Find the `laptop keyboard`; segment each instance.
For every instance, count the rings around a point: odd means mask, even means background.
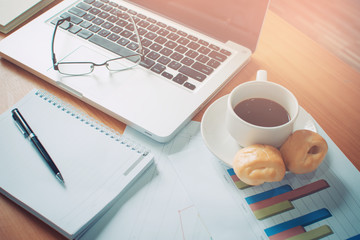
[[[132,24],[127,14],[131,15],[137,25],[139,33],[144,50],[145,56],[144,60],[140,62],[140,66],[148,69],[155,73],[188,89],[193,90],[200,86],[213,71],[221,65],[231,54],[231,52],[187,33],[180,29],[165,24],[152,18],[111,1],[107,0],[83,0],[51,21],[55,25],[58,19],[63,18],[70,17],[72,23],[64,22],[60,27],[78,36],[119,55],[126,56],[131,54],[139,48]]]

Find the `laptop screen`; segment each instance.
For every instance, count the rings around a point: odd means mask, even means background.
[[[223,42],[230,40],[241,45],[245,46],[254,52],[256,47],[262,25],[268,5],[269,0],[129,0],[129,1],[158,13],[164,16]]]

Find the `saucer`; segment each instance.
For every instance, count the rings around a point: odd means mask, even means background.
[[[242,148],[232,137],[228,132],[225,125],[225,117],[226,107],[228,95],[226,95],[214,102],[206,111],[203,116],[201,123],[201,131],[202,137],[206,145],[211,152],[218,158],[224,162],[227,166],[232,166],[233,158],[238,151]],[[294,130],[305,129],[310,130],[316,132],[316,128],[314,119],[300,106],[298,117],[294,124]]]

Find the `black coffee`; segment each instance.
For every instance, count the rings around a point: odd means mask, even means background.
[[[234,109],[235,113],[242,119],[251,124],[260,126],[265,127],[273,127],[282,125],[290,121],[290,117],[286,109],[279,104],[271,100],[266,99],[262,98],[252,98],[243,101],[236,105]]]

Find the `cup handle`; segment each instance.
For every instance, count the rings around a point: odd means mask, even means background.
[[[257,72],[256,81],[267,81],[267,71],[265,70],[258,70]]]

